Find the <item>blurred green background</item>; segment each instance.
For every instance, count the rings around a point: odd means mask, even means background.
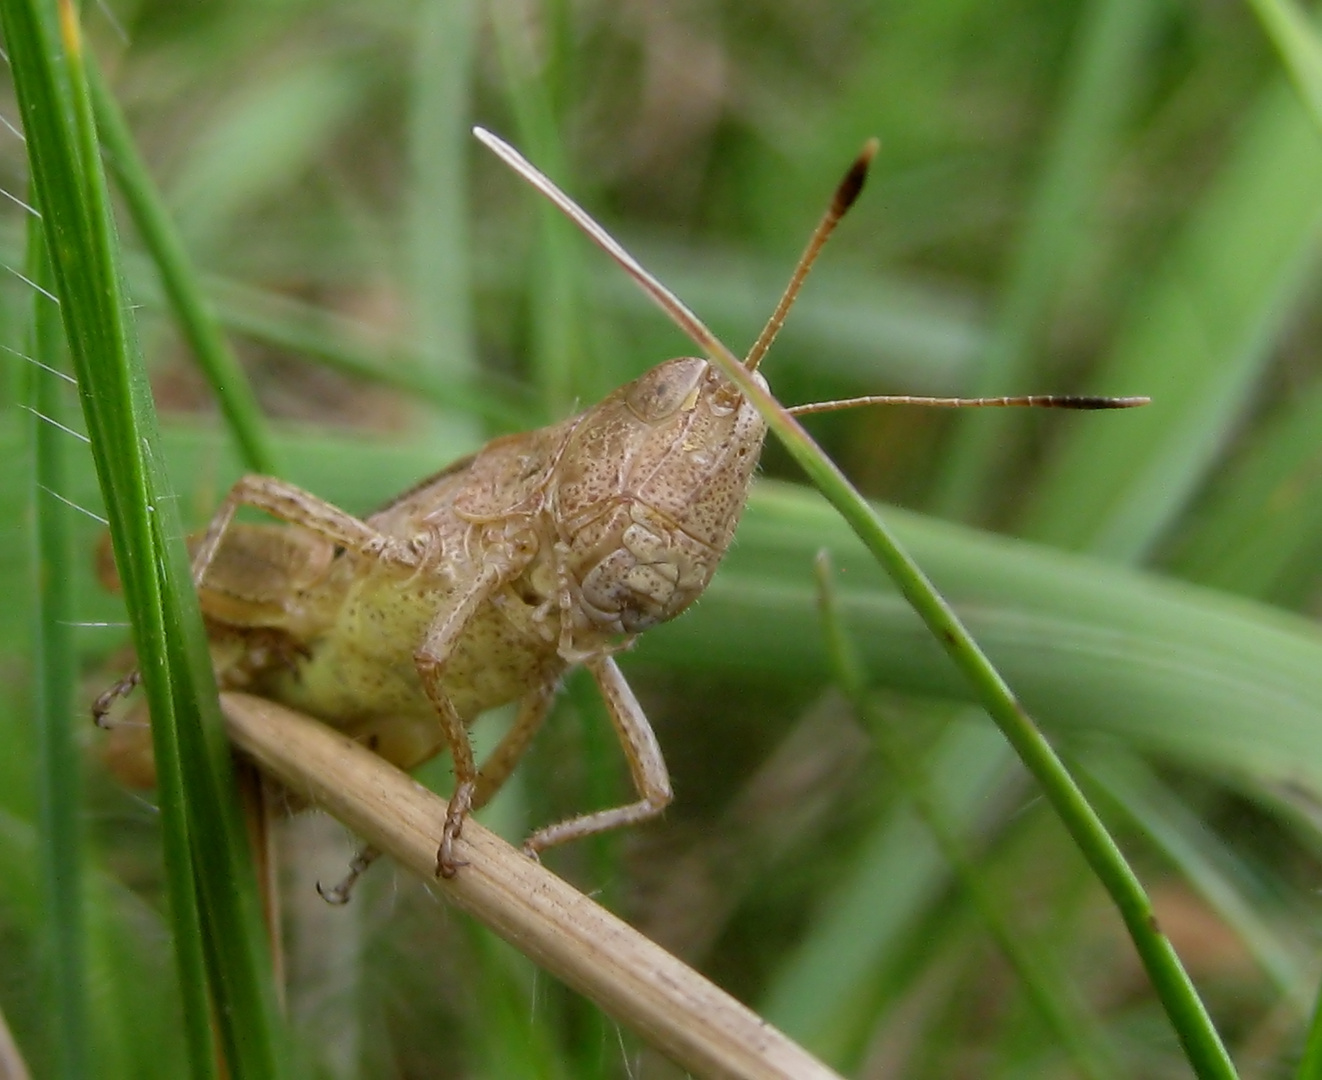
[[[688,345],[621,274],[469,137],[473,122],[502,133],[556,179],[740,353],[754,339],[837,178],[868,135],[883,141],[870,186],[828,250],[763,371],[785,402],[870,393],[1148,393],[1155,403],[1134,413],[992,415],[880,409],[810,420],[811,429],[893,522],[1072,765],[1135,863],[1245,1077],[1293,1074],[1319,973],[1316,927],[1322,752],[1322,638],[1318,634],[1322,401],[1315,308],[1322,187],[1320,133],[1249,6],[1128,0],[888,3],[327,2],[119,3],[85,12],[89,37],[273,427],[281,474],[360,514],[493,435],[555,421]],[[679,621],[644,637],[625,662],[670,761],[677,798],[662,822],[553,854],[548,862],[850,1076],[1178,1077],[1188,1070],[1106,897],[950,666],[850,537],[774,445],[735,548],[706,598]],[[306,814],[282,826],[289,1008],[307,1076],[670,1077],[678,1071],[389,865],[376,867],[348,909],[325,908],[311,883],[340,875],[353,844],[333,823]],[[82,807],[88,842],[92,1015],[99,1077],[182,1075],[153,804],[106,773],[103,734],[86,725]],[[10,355],[0,433],[11,465],[0,478],[0,678],[0,1005],[36,1076],[52,1075],[56,1056],[34,986],[44,963],[29,676],[31,540],[26,522],[27,422],[17,403],[32,368]],[[127,270],[184,519],[200,525],[242,467],[126,214]],[[486,817],[507,835],[627,796],[627,776],[590,681],[574,676],[526,764]],[[843,611],[874,691],[862,716],[831,686],[811,564],[819,547],[831,549]],[[73,512],[75,611],[89,625],[123,618],[90,575],[97,523]],[[123,629],[88,625],[75,631],[88,702],[124,669]],[[6,276],[0,341],[21,352],[31,288]],[[0,130],[0,188],[21,197],[27,184],[21,140]],[[22,264],[24,212],[0,209],[5,263]],[[94,476],[74,448],[68,497],[96,512]],[[960,846],[953,864],[922,819],[934,815]],[[1032,968],[1031,993],[988,925]],[[448,762],[423,771],[444,788]]]

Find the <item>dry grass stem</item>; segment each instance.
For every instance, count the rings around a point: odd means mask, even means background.
[[[332,815],[491,929],[696,1075],[754,1080],[831,1078],[837,1075],[733,998],[642,935],[474,821],[467,822],[456,855],[467,863],[451,881],[435,876],[437,851],[447,803],[387,762],[331,728],[269,701],[239,694],[225,694],[222,700],[232,740],[275,778]]]

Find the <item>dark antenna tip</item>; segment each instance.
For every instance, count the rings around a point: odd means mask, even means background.
[[[866,142],[838,187],[833,200],[833,212],[842,216],[854,203],[863,189],[871,164],[880,149],[880,140],[872,136]]]

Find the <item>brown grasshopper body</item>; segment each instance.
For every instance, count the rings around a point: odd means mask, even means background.
[[[278,479],[247,476],[234,487],[195,552],[195,570],[221,688],[250,690],[293,706],[346,732],[407,770],[449,748],[455,757],[458,787],[440,868],[453,867],[448,849],[467,809],[484,803],[502,783],[547,711],[557,681],[569,665],[583,662],[597,678],[625,745],[641,801],[543,829],[528,839],[528,851],[659,813],[672,795],[663,760],[640,709],[611,658],[636,634],[678,614],[703,592],[733,536],[767,429],[760,415],[704,360],[681,357],[661,364],[576,417],[537,431],[500,438],[412,489],[361,522]],[[523,703],[514,727],[482,771],[476,772],[464,730],[482,711],[519,699]],[[256,506],[292,523],[283,528],[232,523],[239,505]]]
[[[556,684],[569,665],[586,665],[602,693],[630,765],[638,801],[539,829],[524,844],[531,855],[560,842],[656,816],[672,798],[665,762],[645,716],[612,658],[639,633],[679,614],[703,592],[732,540],[768,428],[740,391],[705,358],[667,360],[570,420],[532,432],[499,438],[360,520],[277,478],[246,476],[233,487],[194,552],[194,571],[221,687],[262,693],[336,726],[406,770],[448,748],[454,761],[456,785],[438,854],[438,871],[448,877],[460,863],[453,849],[466,815],[491,797],[511,771],[549,709]],[[547,179],[493,135],[477,135],[606,250],[709,356],[726,349],[699,320]],[[754,375],[819,248],[859,191],[876,144],[870,144],[842,182],[775,312],[744,364]],[[515,723],[479,771],[466,729],[483,711],[515,700],[520,703]],[[935,400],[933,404],[1032,404],[1098,408],[1136,404],[1137,399],[1035,399]],[[233,524],[239,506],[252,506],[288,523],[284,528]],[[97,702],[98,715],[132,683],[128,679]],[[872,398],[844,404],[922,400]]]
[[[228,640],[258,630],[287,634],[290,648],[264,649],[255,671],[249,654],[218,665],[223,681],[269,695],[363,739],[387,759],[408,770],[446,748],[432,695],[443,694],[464,726],[489,709],[528,696],[541,700],[570,664],[604,662],[633,635],[677,615],[704,590],[735,529],[766,428],[759,415],[702,360],[678,359],[664,363],[568,421],[538,431],[503,437],[414,488],[362,522],[365,528],[398,545],[395,558],[369,550],[336,549],[336,541],[299,524],[282,529],[228,525],[201,585],[202,604],[222,653]],[[253,504],[279,489],[306,506],[317,501],[278,481],[245,478],[238,502]],[[419,669],[419,644],[444,635],[441,675],[429,688]]]

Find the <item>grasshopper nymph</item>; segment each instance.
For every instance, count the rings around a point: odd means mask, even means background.
[[[293,706],[346,732],[406,771],[448,749],[457,779],[437,854],[437,874],[451,877],[462,864],[455,848],[466,817],[499,790],[548,712],[558,682],[570,665],[585,665],[599,686],[628,761],[638,800],[538,829],[523,844],[530,856],[562,842],[658,816],[673,797],[666,766],[653,731],[613,657],[640,633],[679,614],[703,592],[729,545],[744,506],[766,432],[763,418],[708,359],[668,359],[580,414],[545,429],[497,438],[361,520],[280,479],[249,475],[233,486],[195,550],[193,570],[222,688],[244,688]],[[541,173],[494,135],[476,128],[475,135],[558,207],[623,268],[708,356],[721,345],[693,314]],[[755,373],[824,241],[859,193],[877,145],[872,141],[853,164],[816,229],[780,302],[744,363]],[[802,413],[860,403],[914,402],[1107,408],[1138,404],[1138,399],[1073,398],[913,399],[905,396],[803,406]],[[466,729],[480,713],[513,700],[520,703],[514,725],[479,770]],[[287,523],[285,527],[234,524],[239,507],[251,506]],[[132,682],[128,679],[97,702],[99,716]]]

